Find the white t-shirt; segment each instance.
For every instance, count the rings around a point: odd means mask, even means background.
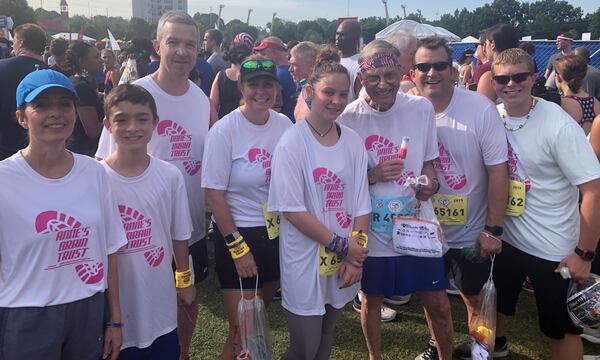
[[[173,257],[172,240],[187,240],[191,236],[192,226],[183,177],[176,167],[164,161],[151,157],[150,165],[141,175],[133,177],[124,177],[113,170],[109,165],[102,161],[104,168],[109,176],[111,188],[116,197],[122,223],[125,229],[128,243],[117,252],[119,275],[119,292],[121,312],[124,324],[122,349],[130,347],[144,348],[150,346],[155,339],[177,328],[177,304],[175,284],[171,264]]]
[[[362,97],[348,105],[338,121],[356,131],[361,137],[369,159],[369,168],[373,168],[382,162],[398,158],[398,150],[404,136],[410,137],[407,156],[404,162],[404,168],[398,181],[380,182],[368,187],[371,196],[372,212],[371,225],[369,231],[369,256],[378,257],[390,257],[399,255],[393,250],[392,241],[392,226],[391,217],[388,213],[388,204],[393,204],[401,194],[405,182],[408,177],[421,175],[424,162],[433,160],[438,157],[434,110],[432,104],[424,98],[398,93],[394,105],[387,112],[379,112],[371,108]],[[422,202],[423,206],[431,206],[431,202]]]
[[[203,162],[205,170],[202,175],[202,188],[224,190],[227,203],[230,208],[236,227],[248,227],[265,226],[265,221],[262,210],[263,204],[267,202],[271,172],[272,155],[279,138],[293,123],[285,116],[270,109],[268,121],[263,125],[255,125],[247,119],[238,108],[218,121],[209,131],[206,141]]]
[[[83,155],[73,154],[74,164],[68,174],[59,179],[48,179],[33,170],[19,152],[0,162],[0,198],[2,202],[0,209],[0,307],[42,307],[68,303],[87,298],[107,288],[108,257],[126,243],[126,237],[120,222],[116,203],[106,175],[101,165],[94,160]]]
[[[205,207],[204,192],[201,186],[201,172],[204,144],[209,126],[209,115],[210,109],[209,100],[199,87],[188,81],[189,85],[188,91],[184,95],[178,96],[170,95],[160,88],[150,75],[133,82],[151,93],[156,103],[159,119],[156,129],[148,146],[148,153],[157,158],[168,162],[174,165],[180,170],[184,177],[194,229],[192,236],[189,241],[190,245],[202,239],[205,235]],[[115,145],[108,131],[104,128],[100,139],[96,157],[104,159],[114,151]]]
[[[358,97],[354,93],[354,87],[357,74],[359,70],[359,65],[358,63],[359,55],[358,53],[348,57],[340,59],[340,64],[344,66],[348,70],[350,78],[350,86],[348,98],[348,104]]]
[[[462,225],[442,225],[445,237],[450,248],[472,247],[475,240],[485,225],[487,210],[488,175],[486,167],[500,164],[507,161],[507,142],[502,122],[495,105],[485,97],[475,92],[464,89],[455,88],[450,103],[444,111],[436,115],[439,156],[433,163],[440,183],[440,195],[457,195],[466,196],[466,223]]]
[[[579,240],[580,226],[579,228],[580,215],[578,205],[578,185],[584,184],[600,177],[600,165],[580,126],[556,104],[540,99],[528,118],[512,118],[505,116],[508,126],[515,128],[524,123],[521,129],[514,131],[506,131],[509,144],[509,174],[512,180],[524,181],[527,191],[525,201],[525,211],[521,216],[515,217],[509,216],[505,217],[505,233],[504,240],[526,253],[551,261],[559,261],[572,253]],[[504,114],[504,104],[499,104],[498,109],[500,114]]]
[[[370,206],[368,194],[367,167],[367,156],[361,145],[361,140],[355,132],[341,125],[341,137],[333,147],[323,147],[314,137],[305,121],[294,125],[282,136],[275,150],[272,171],[272,178],[269,195],[269,210],[285,212],[308,212],[313,215],[330,230],[341,236],[348,237],[353,227],[354,218],[370,213]],[[282,305],[289,311],[300,316],[324,315],[326,303],[339,309],[354,297],[360,285],[359,283],[344,289],[339,289],[339,280],[336,275],[320,276],[320,244],[302,233],[282,216],[280,235],[280,260],[282,297]]]

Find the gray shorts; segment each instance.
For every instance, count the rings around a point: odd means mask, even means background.
[[[0,359],[7,360],[39,359],[50,360],[96,360],[101,359],[103,340],[104,306],[104,293],[97,293],[91,297],[65,304],[43,307],[0,308]]]

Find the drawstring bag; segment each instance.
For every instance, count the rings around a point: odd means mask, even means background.
[[[567,299],[567,304],[568,312],[574,324],[579,327],[596,329],[600,328],[600,276],[591,273],[587,279],[579,282],[571,281],[568,292]]]
[[[493,271],[495,255],[491,255],[491,265],[489,277],[487,281],[484,285],[481,291],[482,301],[479,316],[478,316],[475,330],[471,332],[472,345],[471,350],[471,360],[492,360],[496,335],[496,289],[493,280]]]
[[[257,273],[255,293],[253,299],[244,299],[241,278],[239,279],[240,283],[241,299],[238,304],[238,322],[241,348],[240,353],[236,358],[238,360],[272,360],[272,352],[268,321],[267,319],[265,306],[261,297],[257,296],[258,284],[258,275]]]

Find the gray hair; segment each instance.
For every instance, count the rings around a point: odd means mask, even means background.
[[[384,40],[374,40],[365,46],[360,53],[359,57],[358,62],[361,63],[378,55],[389,54],[400,58],[400,52],[395,46]]]
[[[175,23],[193,26],[198,32],[198,25],[194,20],[188,13],[181,11],[168,11],[162,15],[158,22],[157,29],[157,40],[161,41],[162,34],[162,30],[166,23]]]
[[[385,37],[384,40],[390,43],[396,47],[402,54],[406,53],[411,44],[416,45],[417,40],[415,36],[410,33],[403,30],[399,30]]]
[[[319,45],[309,41],[302,41],[292,48],[290,52],[292,56],[300,55],[304,61],[313,64],[315,61],[320,49]]]

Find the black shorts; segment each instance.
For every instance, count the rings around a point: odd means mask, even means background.
[[[514,315],[519,294],[525,277],[529,277],[533,284],[538,314],[539,329],[549,338],[559,340],[564,338],[565,334],[573,334],[578,335],[582,333],[582,329],[573,324],[567,312],[566,300],[569,281],[562,278],[560,274],[554,272],[560,263],[542,259],[526,253],[504,242],[502,252],[496,256],[494,268],[494,280],[497,290],[497,308],[500,313],[507,315]]]
[[[269,240],[265,225],[260,227],[255,227],[237,228],[250,248],[258,269],[259,276],[258,283],[258,287],[261,288],[263,282],[274,282],[280,280],[279,255],[279,238]],[[220,232],[217,225],[213,223],[214,231],[215,261],[216,265],[215,267],[221,289],[228,290],[239,290],[240,286],[238,274],[222,234]],[[244,290],[254,290],[256,285],[256,277],[242,279],[242,286]]]
[[[207,237],[205,237],[187,248],[192,259],[192,264],[194,271],[194,285],[198,284],[206,279],[208,275],[208,262],[207,241]],[[173,259],[172,266],[174,273],[176,269],[175,261]]]
[[[452,278],[456,286],[463,294],[471,296],[478,295],[489,277],[491,265],[490,259],[488,258],[482,263],[471,262],[465,257],[461,249],[450,249],[444,256],[448,278]]]

